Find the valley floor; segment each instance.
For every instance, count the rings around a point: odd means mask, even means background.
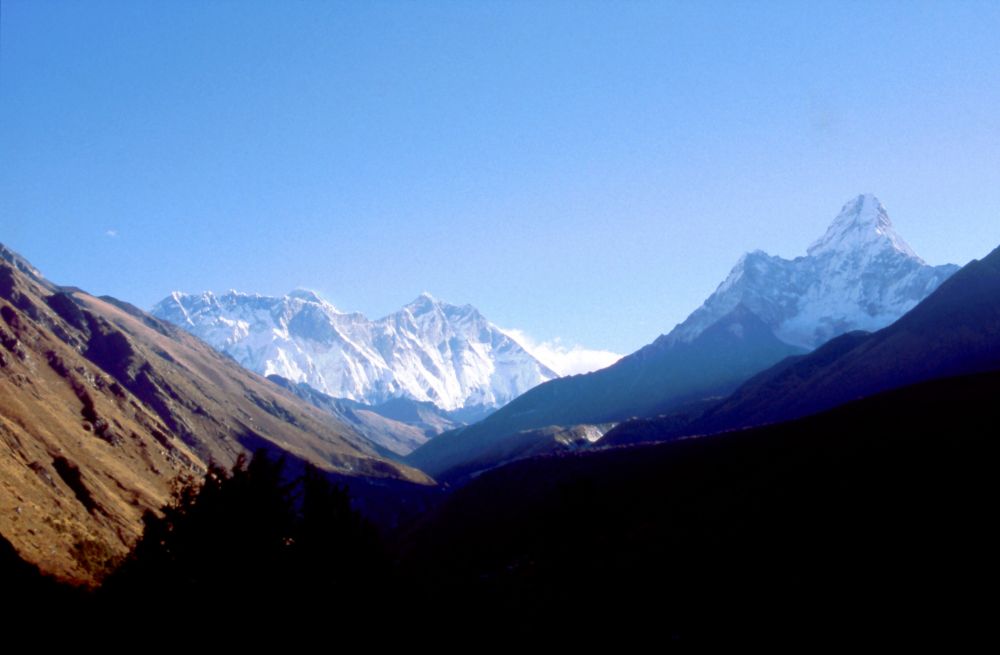
[[[577,636],[599,632],[658,633],[665,642],[806,640],[811,643],[879,637],[912,641],[928,637],[960,639],[989,632],[988,605],[982,602],[995,586],[996,539],[992,529],[1000,373],[936,381],[891,392],[795,422],[704,438],[523,461],[488,473],[453,494],[415,523],[391,533],[378,574],[324,591],[323,604],[363,623],[403,625],[446,642],[449,634],[473,630],[517,636],[568,631]],[[277,598],[264,588],[234,597],[216,588],[209,603],[195,583],[191,603],[280,612],[296,608],[308,613],[317,609],[313,595],[297,596],[294,586]]]

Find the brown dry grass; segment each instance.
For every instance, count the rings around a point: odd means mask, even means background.
[[[88,584],[95,583],[140,534],[142,512],[161,507],[170,497],[172,486],[180,476],[198,476],[210,459],[229,466],[240,454],[268,444],[326,470],[360,476],[396,478],[421,483],[433,482],[417,470],[382,459],[358,432],[233,362],[190,335],[132,309],[73,290],[72,297],[87,321],[55,313],[45,301],[56,289],[0,261],[5,283],[0,291],[1,330],[0,361],[0,531],[28,561],[61,578]],[[105,363],[91,349],[95,337],[118,345]],[[60,457],[80,471],[77,482],[56,464]]]

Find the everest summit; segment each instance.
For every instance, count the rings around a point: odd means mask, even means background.
[[[358,313],[343,313],[311,291],[297,290],[278,298],[234,292],[191,295],[175,292],[155,306],[152,313],[187,330],[248,368],[263,375],[278,375],[294,382],[303,382],[328,395],[375,405],[398,397],[433,403],[443,410],[500,407],[530,388],[558,376],[471,306],[455,306],[437,300],[426,293],[393,314],[373,321]]]

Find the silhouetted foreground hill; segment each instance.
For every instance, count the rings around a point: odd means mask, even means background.
[[[78,605],[85,617],[134,617],[123,629],[146,629],[148,616],[209,617],[219,625],[239,626],[240,635],[295,635],[321,624],[340,635],[382,640],[397,635],[433,635],[434,644],[468,643],[465,639],[517,639],[543,633],[573,642],[608,635],[623,643],[651,635],[659,648],[716,640],[828,643],[878,635],[896,641],[965,640],[989,633],[993,606],[985,602],[996,583],[993,514],[1000,372],[933,381],[890,392],[794,422],[702,438],[526,460],[488,472],[456,492],[420,523],[378,546],[374,531],[346,505],[346,495],[315,476],[293,491],[268,461],[227,474],[214,471],[204,492],[186,494],[160,518],[147,517],[147,531],[135,554],[102,594]],[[53,598],[51,584],[14,562],[15,568],[34,598]]]
[[[781,639],[800,634],[815,642],[873,633],[910,639],[931,635],[959,638],[986,632],[993,621],[981,599],[995,588],[996,539],[993,528],[1000,372],[935,381],[890,392],[791,423],[676,442],[526,460],[491,471],[456,492],[440,510],[409,536],[408,563],[449,622],[466,620],[515,631],[597,623],[628,631],[653,629],[665,639],[737,638]]]
[[[89,599],[86,591],[60,583],[53,578],[44,576],[37,567],[22,560],[16,550],[7,539],[0,535],[0,594],[0,604],[4,609],[5,617],[9,618],[26,614],[41,607],[50,616],[70,615],[81,610]]]
[[[236,631],[226,639],[245,637],[249,633],[268,634],[287,619],[301,620],[306,616],[335,622],[345,632],[374,624],[381,616],[376,602],[393,598],[402,589],[376,527],[353,507],[348,488],[332,483],[326,473],[308,465],[295,476],[286,466],[286,456],[274,459],[262,448],[250,460],[240,457],[231,470],[211,464],[205,478],[178,487],[169,505],[143,516],[144,533],[131,551],[97,589],[74,587],[41,574],[37,567],[23,561],[11,544],[0,536],[0,580],[6,617],[52,625],[90,627],[115,616],[114,637],[151,636],[150,617],[193,616],[214,624],[217,631],[230,621]],[[250,615],[258,618],[252,627],[245,622]],[[162,635],[170,641],[177,635]]]
[[[251,607],[271,613],[285,606],[302,607],[320,603],[329,611],[350,609],[355,602],[364,607],[380,593],[390,570],[374,526],[351,508],[350,496],[344,488],[332,485],[321,471],[308,467],[296,481],[288,482],[283,459],[272,459],[259,450],[249,463],[240,459],[231,471],[213,466],[202,484],[184,487],[160,515],[146,514],[144,534],[122,566],[102,585],[100,599],[120,608],[136,602],[146,606],[170,608],[185,604],[193,610],[209,610],[215,605]]]

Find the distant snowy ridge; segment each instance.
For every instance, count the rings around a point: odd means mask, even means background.
[[[741,303],[760,317],[780,339],[790,344],[812,349],[838,335],[854,330],[874,331],[891,324],[931,293],[960,267],[953,265],[931,266],[925,263],[896,232],[882,203],[872,194],[863,194],[846,203],[825,234],[808,248],[806,256],[788,260],[759,250],[744,255],[712,295],[668,336],[669,340],[690,341]]]
[[[606,368],[622,358],[622,354],[606,350],[587,348],[579,344],[568,345],[558,338],[546,341],[536,340],[522,330],[507,328],[501,328],[503,332],[512,338],[533,356],[561,376],[583,374]]]
[[[500,407],[530,388],[559,376],[469,305],[460,307],[442,302],[425,293],[396,313],[373,321],[358,313],[343,313],[311,291],[296,290],[281,298],[234,292],[217,295],[210,292],[195,295],[174,292],[154,307],[152,313],[191,332],[245,367],[263,375],[279,375],[294,382],[303,382],[331,396],[374,404],[401,397],[433,403],[445,411],[471,407]]]

